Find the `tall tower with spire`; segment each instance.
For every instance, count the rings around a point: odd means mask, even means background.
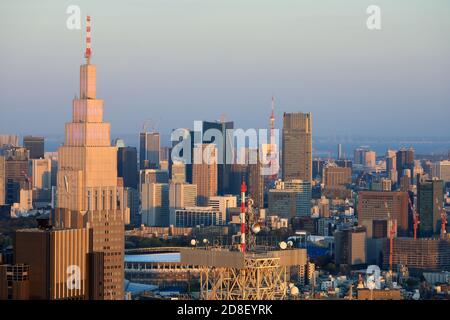
[[[272,183],[278,179],[279,164],[278,157],[278,144],[276,140],[275,125],[275,97],[272,96],[271,105],[271,115],[269,121],[270,133],[269,142],[267,146],[266,156],[269,160],[271,171],[270,175],[266,176],[266,183]]]
[[[90,63],[92,53],[91,48],[90,25],[91,19],[87,16],[85,57],[87,62],[80,67],[80,95],[73,100],[72,109],[72,122],[66,123],[65,128],[65,141],[58,151],[57,198],[56,206],[53,217],[53,222],[56,226],[66,228],[92,228],[94,240],[93,251],[104,253],[102,285],[103,291],[97,299],[117,300],[124,299],[124,225],[129,221],[129,210],[127,206],[127,195],[117,176],[117,147],[111,146],[110,133],[110,124],[103,121],[103,100],[97,99],[96,94],[96,66]]]

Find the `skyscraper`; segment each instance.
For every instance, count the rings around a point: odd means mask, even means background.
[[[259,159],[260,155],[259,154],[259,150],[255,149],[254,151],[257,155],[257,159],[256,163],[249,163],[247,166],[248,173],[247,174],[248,179],[247,183],[248,187],[248,195],[254,202],[254,207],[260,208],[264,208],[264,185],[265,181],[264,180],[265,176],[261,173],[261,163]]]
[[[31,188],[28,177],[29,167],[29,152],[27,149],[19,147],[11,147],[4,151],[5,161],[5,172],[6,194],[6,204],[12,204],[20,202],[20,189],[25,189],[27,190]]]
[[[231,162],[227,162],[227,152],[229,157],[228,160],[232,160],[233,146],[233,136],[232,131],[234,127],[234,123],[231,121],[226,122],[224,121],[202,121],[202,137],[206,137],[205,132],[210,129],[217,130],[220,132],[222,138],[220,142],[222,149],[221,151],[216,144],[218,153],[217,156],[218,161],[217,168],[218,171],[217,176],[217,186],[218,184],[217,192],[222,195],[228,193],[230,188],[230,180]],[[215,142],[204,138],[202,143],[213,143]]]
[[[311,113],[301,113],[284,113],[283,118],[282,151],[282,176],[284,181],[297,179],[307,181],[312,181],[312,124]]]
[[[186,182],[186,167],[184,163],[180,161],[174,161],[171,166],[171,181],[174,183],[182,183]]]
[[[141,223],[148,226],[169,226],[169,185],[166,183],[146,183],[141,186],[141,198],[142,202]]]
[[[441,209],[443,205],[443,195],[444,185],[442,180],[434,179],[432,180],[418,181],[417,186],[417,202],[418,212],[420,217],[419,234],[422,237],[430,237],[434,235],[439,235],[440,229],[441,213]]]
[[[139,151],[140,169],[158,169],[160,165],[160,134],[157,132],[140,132],[140,149]]]
[[[124,182],[124,187],[129,188],[138,189],[138,180],[137,157],[137,149],[133,147],[120,147],[118,150],[118,157],[117,161],[118,177],[122,177]]]
[[[183,183],[175,183],[171,182],[169,186],[169,206],[171,210],[177,208],[192,207],[196,207],[197,195],[197,186],[193,184]]]
[[[23,139],[23,146],[30,151],[30,159],[39,159],[44,157],[44,137],[30,136],[25,136]]]
[[[208,205],[209,197],[217,195],[218,186],[217,179],[218,174],[217,169],[217,147],[213,144],[198,144],[194,149],[193,179],[193,184],[197,185],[197,204],[200,206],[204,206]]]
[[[80,96],[73,99],[73,121],[65,125],[65,142],[59,149],[59,154],[57,182],[57,208],[54,213],[54,223],[58,226],[69,228],[83,228],[88,225],[93,228],[93,251],[104,253],[104,299],[124,299],[124,225],[128,222],[129,216],[126,193],[123,188],[118,186],[117,167],[117,147],[111,146],[110,131],[110,124],[103,121],[103,100],[96,99],[96,66],[90,63],[91,54],[90,43],[90,19],[88,16],[86,59],[86,63],[80,66]]]
[[[343,157],[342,150],[342,144],[339,143],[337,149],[337,160],[343,159],[341,158]]]
[[[44,206],[51,201],[51,159],[32,159],[30,168],[31,174],[31,179],[33,191],[33,203],[42,203],[42,206]]]
[[[411,148],[409,149],[402,148],[401,150],[397,151],[396,156],[397,179],[400,180],[400,178],[404,176],[405,169],[406,169],[410,170],[411,174],[411,179],[413,178],[414,166],[414,149]]]

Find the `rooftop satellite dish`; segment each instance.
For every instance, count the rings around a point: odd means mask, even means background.
[[[206,239],[203,239],[203,244],[207,244],[209,242],[208,239],[204,238]]]
[[[293,241],[288,241],[287,244],[288,247],[293,247],[294,244]]]
[[[297,296],[299,295],[299,291],[298,287],[294,286],[291,288],[290,289],[290,294],[293,296]]]
[[[283,241],[279,243],[279,246],[281,250],[285,250],[287,247],[287,243]]]
[[[192,246],[196,246],[197,242],[196,239],[192,239],[190,242],[190,243]]]
[[[255,223],[252,227],[252,229],[253,233],[257,234],[258,233],[261,231],[261,225],[259,223]]]

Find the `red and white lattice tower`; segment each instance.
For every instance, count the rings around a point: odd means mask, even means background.
[[[240,212],[241,224],[241,232],[240,251],[245,253],[246,249],[246,241],[245,237],[246,231],[246,203],[245,196],[247,189],[245,182],[244,180],[241,185],[241,208]]]
[[[86,44],[85,57],[87,61],[87,64],[91,63],[90,62],[90,58],[92,53],[91,48],[91,18],[92,17],[88,16],[86,18]]]

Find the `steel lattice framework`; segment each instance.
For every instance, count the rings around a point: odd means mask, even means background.
[[[243,268],[227,267],[205,267],[200,269],[200,283],[201,287],[200,298],[206,300],[280,300],[285,299],[287,291],[287,266],[280,266],[280,258],[268,257],[261,258],[249,257],[245,257]]]

